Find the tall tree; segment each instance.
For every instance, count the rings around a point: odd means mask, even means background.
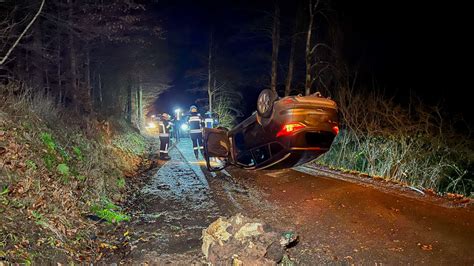
[[[290,38],[291,38],[291,42],[289,59],[288,64],[288,70],[286,82],[285,87],[285,96],[286,96],[290,95],[293,78],[294,69],[295,63],[295,49],[297,38],[298,23],[299,11],[297,11],[295,17],[295,19],[292,34]]]
[[[208,94],[208,98],[209,112],[213,111],[212,106],[213,108],[213,85],[215,88],[215,78],[213,82],[213,33],[212,29],[210,35],[209,39],[209,43],[208,62],[208,86],[207,90]]]
[[[279,5],[277,0],[275,2],[275,3],[273,19],[272,40],[272,56],[271,79],[271,88],[276,94],[277,92],[277,85],[278,57],[280,41],[280,10]]]
[[[313,29],[314,17],[318,7],[320,0],[317,0],[313,5],[313,0],[309,0],[309,20],[306,39],[305,60],[306,64],[305,87],[305,95],[309,95],[311,92],[311,88],[313,83],[312,70],[312,61],[314,49],[313,51],[312,47],[312,33]]]

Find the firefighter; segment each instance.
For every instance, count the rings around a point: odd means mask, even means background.
[[[192,140],[193,144],[193,148],[196,159],[198,159],[199,150],[201,150],[201,155],[202,153],[203,146],[202,131],[202,127],[203,121],[201,116],[198,112],[198,110],[196,106],[192,105],[190,108],[190,114],[188,118],[188,121],[190,136]]]
[[[180,138],[181,133],[180,130],[182,118],[182,113],[180,109],[176,109],[178,110],[175,110],[176,116],[175,114],[174,125],[174,135],[176,142],[178,142]]]
[[[214,121],[213,117],[212,112],[211,113],[210,111],[205,113],[205,127],[208,128],[213,128],[214,126]]]
[[[173,125],[170,121],[170,117],[168,113],[163,113],[159,122],[159,128],[160,150],[160,159],[165,160],[169,160],[172,158],[168,155],[168,151],[170,143],[170,129]]]

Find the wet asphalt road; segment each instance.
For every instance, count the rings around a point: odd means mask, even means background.
[[[327,176],[313,169],[300,169],[305,172],[290,169],[286,170],[249,173],[238,169],[230,169],[229,172],[235,179],[239,179],[253,189],[261,190],[265,200],[269,201],[281,214],[277,217],[266,216],[265,218],[286,228],[293,227],[301,236],[300,244],[291,250],[292,255],[304,264],[340,262],[370,264],[435,264],[474,265],[474,210],[473,206],[452,208],[444,206],[445,201],[420,195],[416,192],[404,191],[396,187],[388,188],[382,185],[351,182]]]
[[[204,263],[200,250],[202,229],[220,216],[228,216],[239,212],[250,217],[262,219],[276,229],[296,231],[300,237],[299,244],[288,250],[290,257],[300,264],[307,265],[335,263],[340,264],[443,264],[474,265],[474,206],[449,208],[445,201],[404,189],[375,182],[361,182],[353,178],[344,179],[312,168],[306,168],[266,171],[246,171],[232,167],[217,173],[209,173],[205,168],[204,160],[195,160],[189,139],[184,139],[169,153],[173,159],[162,166],[143,189],[135,201],[136,210],[130,229],[133,233],[130,242],[131,250],[122,258],[122,262],[181,263]]]

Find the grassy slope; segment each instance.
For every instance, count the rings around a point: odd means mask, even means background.
[[[0,110],[0,263],[4,260],[15,262],[47,261],[52,258],[64,262],[72,260],[93,260],[97,255],[99,243],[94,242],[94,233],[97,225],[84,217],[95,208],[97,214],[105,212],[100,207],[111,202],[124,200],[126,179],[136,171],[146,147],[145,141],[136,131],[122,123],[117,123],[113,126],[95,121],[80,119],[55,108],[47,99],[15,98],[10,97],[1,99]],[[112,216],[111,220],[120,216]]]

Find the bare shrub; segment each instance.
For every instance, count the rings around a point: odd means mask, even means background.
[[[7,85],[0,85],[0,94],[2,98],[0,105],[3,110],[9,109],[10,112],[19,115],[28,111],[38,116],[39,119],[45,120],[50,123],[53,123],[60,118],[60,110],[56,104],[54,99],[51,97],[42,93],[35,93],[32,88],[24,86],[20,83],[11,83]]]
[[[242,114],[238,109],[234,107],[235,105],[234,100],[227,97],[219,97],[219,98],[215,100],[214,108],[214,112],[218,113],[219,119],[219,126],[225,127],[228,128],[232,128],[234,124],[235,126],[235,121],[236,117],[238,117],[242,116]]]
[[[336,139],[330,151],[317,161],[334,167],[355,170],[374,176],[382,176],[389,179],[425,188],[432,188],[442,192],[448,191],[469,195],[474,189],[473,157],[473,143],[469,134],[460,134],[454,127],[457,120],[444,114],[439,106],[429,107],[413,100],[409,106],[405,107],[379,93],[356,93],[352,90],[346,88],[340,90],[336,98],[339,104],[342,121],[341,126],[342,130]]]

